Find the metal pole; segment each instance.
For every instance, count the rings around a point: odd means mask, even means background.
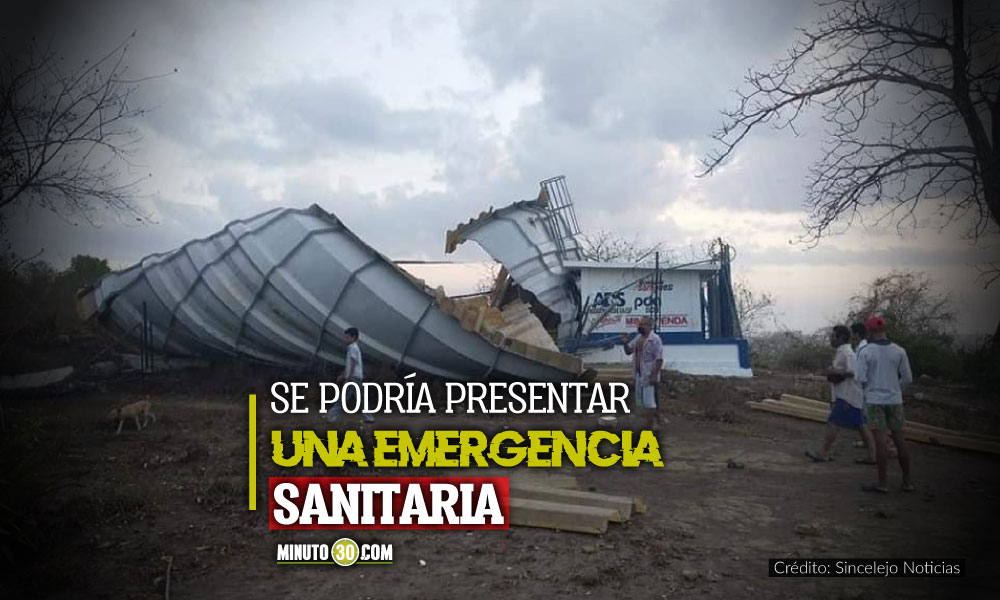
[[[654,324],[653,331],[658,333],[660,328],[660,313],[661,315],[660,304],[661,292],[659,260],[660,254],[658,250],[655,255],[655,265],[654,284],[655,288],[654,311]]]
[[[143,378],[147,369],[148,355],[147,357],[148,347],[148,342],[147,337],[148,331],[147,322],[147,307],[146,302],[142,302],[142,316],[141,339],[140,368]]]
[[[149,369],[151,373],[155,371],[154,362],[153,339],[153,327],[151,321],[148,324],[148,332],[147,337],[148,355]]]

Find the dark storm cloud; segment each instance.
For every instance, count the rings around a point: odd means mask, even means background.
[[[415,192],[404,186],[389,186],[379,193],[338,190],[291,177],[286,182],[280,205],[293,208],[305,208],[315,203],[335,215],[350,229],[376,250],[393,258],[441,257],[443,251],[446,231],[474,214],[467,199],[453,193],[431,192]],[[274,208],[275,203],[264,198],[258,190],[246,185],[240,177],[232,175],[218,175],[211,178],[208,190],[218,200],[218,213],[245,217]],[[484,255],[471,248],[458,255],[480,260]],[[197,235],[206,235],[222,226],[213,224],[213,229],[206,229]]]
[[[139,75],[170,74],[143,84],[135,99],[150,110],[139,125],[144,136],[137,161],[154,176],[145,190],[156,221],[146,226],[73,227],[47,216],[32,217],[31,225],[45,224],[46,256],[60,263],[79,251],[100,255],[121,263],[213,233],[229,222],[281,205],[303,207],[315,202],[338,215],[369,244],[389,256],[443,258],[443,232],[482,209],[536,196],[540,179],[566,174],[583,227],[683,247],[725,231],[734,231],[744,267],[776,264],[835,265],[859,259],[835,241],[804,253],[777,247],[794,234],[807,170],[819,150],[822,130],[804,122],[802,138],[766,129],[755,133],[727,169],[708,179],[694,180],[693,173],[748,67],[768,67],[823,10],[807,2],[482,2],[459,5],[457,15],[432,15],[406,4],[183,2],[62,2],[20,7],[20,22],[43,23],[21,29],[49,31],[72,55],[80,57],[106,51],[138,29],[130,54],[130,72]],[[964,252],[911,251],[914,244],[881,237],[864,259],[893,265],[969,264]],[[449,259],[481,260],[486,254],[470,243]],[[429,65],[441,64],[432,82],[413,77]]]
[[[274,207],[274,203],[265,199],[259,190],[247,185],[244,178],[231,173],[213,174],[208,181],[208,193],[217,200],[217,213],[224,215],[233,215],[236,219],[264,212]]]
[[[213,102],[205,87],[196,82],[179,76],[171,81],[158,81],[146,83],[136,94],[136,101],[148,108],[143,124],[161,135],[194,150],[204,149],[213,143],[211,136],[213,122],[217,122],[220,116],[213,106]]]
[[[620,213],[641,206],[654,215],[689,186],[693,170],[662,172],[663,142],[678,145],[687,156],[699,157],[709,145],[711,133],[722,123],[720,111],[735,101],[732,92],[751,65],[765,66],[797,37],[796,28],[807,26],[819,11],[808,2],[761,3],[701,2],[599,4],[514,2],[501,4],[483,1],[464,13],[461,20],[467,52],[487,67],[497,87],[537,74],[542,96],[540,105],[522,110],[505,145],[524,185],[543,174],[566,173],[584,214],[589,211],[595,223],[612,221],[629,228],[636,226],[639,210],[624,219]],[[764,212],[797,210],[801,207],[805,172],[815,154],[816,140],[811,145],[764,130],[747,144],[753,149],[742,155],[737,176],[718,176],[699,181],[702,199],[708,206],[750,208]],[[667,223],[656,231],[668,240],[677,234]]]
[[[580,210],[612,205],[622,208],[626,204],[648,200],[655,178],[655,165],[661,159],[660,148],[654,144],[622,140],[592,139],[586,131],[560,124],[551,124],[543,107],[534,107],[523,111],[513,129],[509,147],[516,170],[532,182],[557,174],[566,174]]]
[[[547,115],[553,120],[607,136],[640,137],[650,136],[670,140],[706,137],[719,123],[718,110],[729,102],[728,91],[735,86],[754,59],[768,59],[794,38],[795,28],[805,25],[816,10],[808,3],[790,1],[779,3],[683,2],[594,3],[554,2],[479,2],[462,19],[468,52],[486,65],[499,87],[538,71]]]
[[[389,187],[379,195],[361,193],[335,192],[302,182],[293,182],[285,191],[285,205],[303,207],[315,203],[334,214],[359,237],[378,251],[392,258],[442,257],[445,240],[445,232],[470,216],[468,203],[453,194],[434,192],[414,193],[399,187]]]
[[[356,148],[398,151],[436,146],[440,139],[440,133],[451,117],[445,110],[391,110],[385,101],[357,82],[341,79],[329,79],[321,81],[309,80],[282,83],[259,88],[250,93],[249,107],[273,123],[272,133],[282,141],[280,152],[290,154],[298,159],[308,158],[324,151],[333,152]]]

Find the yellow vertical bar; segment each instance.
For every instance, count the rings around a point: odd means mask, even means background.
[[[257,453],[256,444],[256,394],[250,394],[249,397],[249,511],[256,511],[256,457]]]

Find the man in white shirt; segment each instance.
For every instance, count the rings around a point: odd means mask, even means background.
[[[852,343],[854,344],[856,356],[860,357],[861,352],[868,344],[868,333],[864,324],[860,322],[856,322],[851,326],[852,338]],[[886,438],[887,451],[890,457],[894,457],[898,455],[891,438]],[[873,442],[873,438],[869,431],[866,441],[856,442],[856,447],[863,448],[870,448],[869,443]],[[866,420],[866,430],[869,430]],[[874,453],[874,448],[870,450]],[[863,413],[865,408],[862,408]]]
[[[806,455],[816,462],[827,462],[832,460],[831,451],[840,429],[849,429],[858,431],[869,452],[868,458],[855,460],[860,464],[876,464],[875,449],[871,433],[864,425],[862,409],[862,391],[854,376],[855,366],[855,355],[849,343],[851,331],[843,325],[837,325],[832,330],[829,343],[836,349],[832,364],[826,375],[831,385],[831,409],[828,419],[827,430],[822,447],[818,452],[806,451]]]
[[[626,354],[634,356],[635,400],[644,417],[644,426],[648,429],[656,431],[658,418],[657,409],[657,390],[663,365],[662,342],[659,337],[653,330],[653,320],[648,317],[643,317],[640,321],[637,328],[638,334],[630,340],[626,334],[622,335],[623,346]]]
[[[334,403],[327,413],[326,420],[335,421],[343,412],[343,403],[349,399],[354,400],[356,389],[360,389],[364,374],[363,357],[358,342],[360,333],[356,327],[349,327],[344,332],[348,342],[345,358],[345,370],[338,378],[338,383],[345,383],[350,382],[358,385],[343,388],[344,399]],[[374,423],[374,416],[369,413],[363,413],[364,422]]]
[[[887,493],[887,463],[888,457],[886,434],[891,435],[896,447],[903,478],[902,491],[912,491],[916,488],[911,482],[910,458],[903,433],[905,419],[902,402],[902,388],[913,381],[913,377],[907,355],[903,348],[887,339],[885,319],[880,315],[875,315],[866,320],[865,325],[869,335],[869,343],[859,357],[855,377],[863,386],[866,417],[875,439],[878,480],[877,485],[864,485],[863,489],[870,492]]]

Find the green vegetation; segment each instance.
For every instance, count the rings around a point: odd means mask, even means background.
[[[96,281],[100,276],[111,271],[106,259],[83,255],[73,257],[69,268],[60,272],[44,261],[21,262],[9,254],[0,258],[0,345],[14,337],[27,342],[37,342],[57,334],[71,332],[79,326],[79,320],[76,314],[75,297],[77,290]]]
[[[851,300],[842,322],[846,325],[863,321],[872,314],[882,314],[887,320],[889,338],[906,348],[915,378],[924,375],[947,381],[963,381],[983,386],[1000,384],[1000,351],[988,336],[972,347],[960,347],[956,342],[954,331],[956,316],[950,297],[935,291],[935,284],[925,273],[910,271],[894,271],[870,281]],[[752,339],[752,360],[755,368],[819,372],[828,366],[833,353],[828,341],[829,327],[810,334],[786,331],[763,334]]]
[[[886,317],[888,336],[906,349],[915,378],[922,375],[953,380],[961,379],[963,369],[954,345],[954,326],[956,317],[949,295],[935,292],[933,282],[925,273],[909,271],[893,271],[866,284],[862,292],[852,298],[846,323],[863,322],[869,315],[880,314]]]

